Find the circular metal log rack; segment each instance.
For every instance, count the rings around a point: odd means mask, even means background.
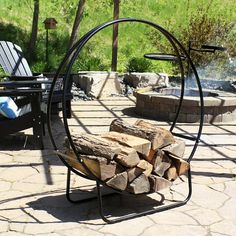
[[[125,194],[131,196],[138,196],[124,191],[120,191],[106,185],[106,183],[95,176],[86,165],[80,157],[80,153],[76,149],[72,139],[67,120],[66,111],[66,92],[71,84],[71,76],[70,76],[73,64],[78,57],[82,49],[93,36],[104,29],[115,24],[130,22],[136,22],[148,25],[154,28],[161,33],[162,33],[172,46],[174,50],[174,61],[178,63],[181,77],[181,94],[179,100],[178,108],[174,119],[170,126],[170,131],[173,135],[184,139],[193,141],[193,148],[187,160],[189,164],[193,157],[199,142],[202,131],[204,112],[204,107],[203,94],[198,74],[194,65],[188,53],[180,42],[169,32],[161,26],[147,20],[132,18],[122,18],[117,20],[109,21],[94,28],[81,37],[75,45],[67,52],[58,69],[54,77],[49,94],[47,110],[47,125],[50,139],[55,150],[58,151],[58,150],[53,133],[51,122],[51,102],[56,81],[66,64],[67,64],[63,87],[62,109],[64,126],[67,137],[72,149],[76,155],[78,162],[80,162],[89,175],[84,174],[75,169],[66,162],[60,154],[57,155],[68,169],[67,176],[66,198],[73,203],[77,203],[87,201],[96,198],[98,199],[99,211],[102,219],[108,223],[113,223],[145,215],[163,211],[185,205],[191,197],[192,192],[191,171],[190,169],[187,174],[188,186],[188,193],[185,199],[181,201],[176,201],[168,205],[159,206],[155,208],[136,213],[136,212],[113,219],[104,214],[103,207],[103,196],[101,192],[101,186],[105,186],[111,189],[116,194]],[[196,135],[188,135],[176,133],[174,132],[174,128],[176,127],[182,104],[184,98],[185,82],[185,72],[183,62],[183,60],[187,61],[191,68],[196,81],[199,93],[200,105],[200,113],[198,130]],[[97,192],[97,196],[85,199],[80,199],[76,200],[72,199],[71,194],[70,182],[71,180],[71,172],[72,172],[82,177],[96,181]],[[166,53],[168,61],[171,58]],[[68,64],[67,61],[71,58]],[[163,55],[161,59],[163,59]]]

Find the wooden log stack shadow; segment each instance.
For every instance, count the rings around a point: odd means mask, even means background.
[[[110,131],[99,135],[83,134],[85,135],[73,135],[72,139],[77,151],[80,155],[81,160],[85,163],[89,170],[98,178],[103,181],[109,186],[115,189],[129,192],[135,194],[157,192],[172,185],[173,181],[188,171],[190,167],[188,163],[183,158],[185,147],[185,142],[179,139],[175,139],[171,132],[163,128],[154,125],[148,122],[141,120],[137,120],[135,124],[131,125],[119,119],[114,119],[110,125]],[[88,172],[82,165],[71,148],[67,139],[65,142],[65,150],[62,156],[72,167],[89,176]]]

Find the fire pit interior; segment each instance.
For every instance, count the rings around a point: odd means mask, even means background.
[[[181,91],[179,88],[162,88],[154,90],[162,95],[171,95],[175,96],[180,97]],[[199,97],[199,91],[195,89],[186,89],[184,92],[184,96],[195,97]],[[215,97],[219,96],[219,94],[215,92],[207,91],[203,91],[203,97],[211,97],[209,96]]]
[[[176,112],[178,107],[181,90],[178,88],[162,88],[142,93],[137,91],[136,96],[137,101],[136,104],[136,113],[143,116],[154,118],[158,120],[173,121],[173,119],[176,115]],[[228,122],[236,119],[236,95],[233,93],[219,91],[203,90],[204,104],[204,123],[224,122]],[[179,122],[183,122],[190,123],[198,122],[200,117],[200,110],[199,91],[192,89],[186,89],[184,92],[184,98],[180,113],[178,120]]]

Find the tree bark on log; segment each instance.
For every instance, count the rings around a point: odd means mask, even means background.
[[[77,151],[82,154],[98,156],[106,157],[108,159],[112,160],[115,156],[121,152],[121,148],[113,143],[112,143],[107,140],[101,140],[101,138],[97,137],[94,135],[92,135],[87,134],[82,136],[80,135],[74,135],[73,134],[72,139]],[[67,149],[68,148],[68,144],[66,144]]]
[[[148,122],[141,120],[137,120],[134,125],[145,130],[146,129],[151,131],[155,133],[156,134],[155,137],[152,142],[152,149],[155,150],[158,148],[161,148],[173,143],[175,143],[175,139],[171,132],[166,129],[160,127],[156,127],[156,126]]]

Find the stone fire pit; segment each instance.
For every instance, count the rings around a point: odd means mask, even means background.
[[[136,100],[136,113],[140,115],[159,120],[169,121],[173,121],[175,117],[178,106],[180,94],[181,90],[177,88],[163,88],[155,91],[154,90],[145,92],[135,92]],[[214,90],[203,90],[204,102],[204,123],[227,122],[232,121],[236,119],[236,94],[232,93]],[[183,103],[180,114],[178,120],[180,122],[184,122],[191,123],[198,122],[200,117],[200,100],[198,95],[198,91],[193,89],[186,89]]]

